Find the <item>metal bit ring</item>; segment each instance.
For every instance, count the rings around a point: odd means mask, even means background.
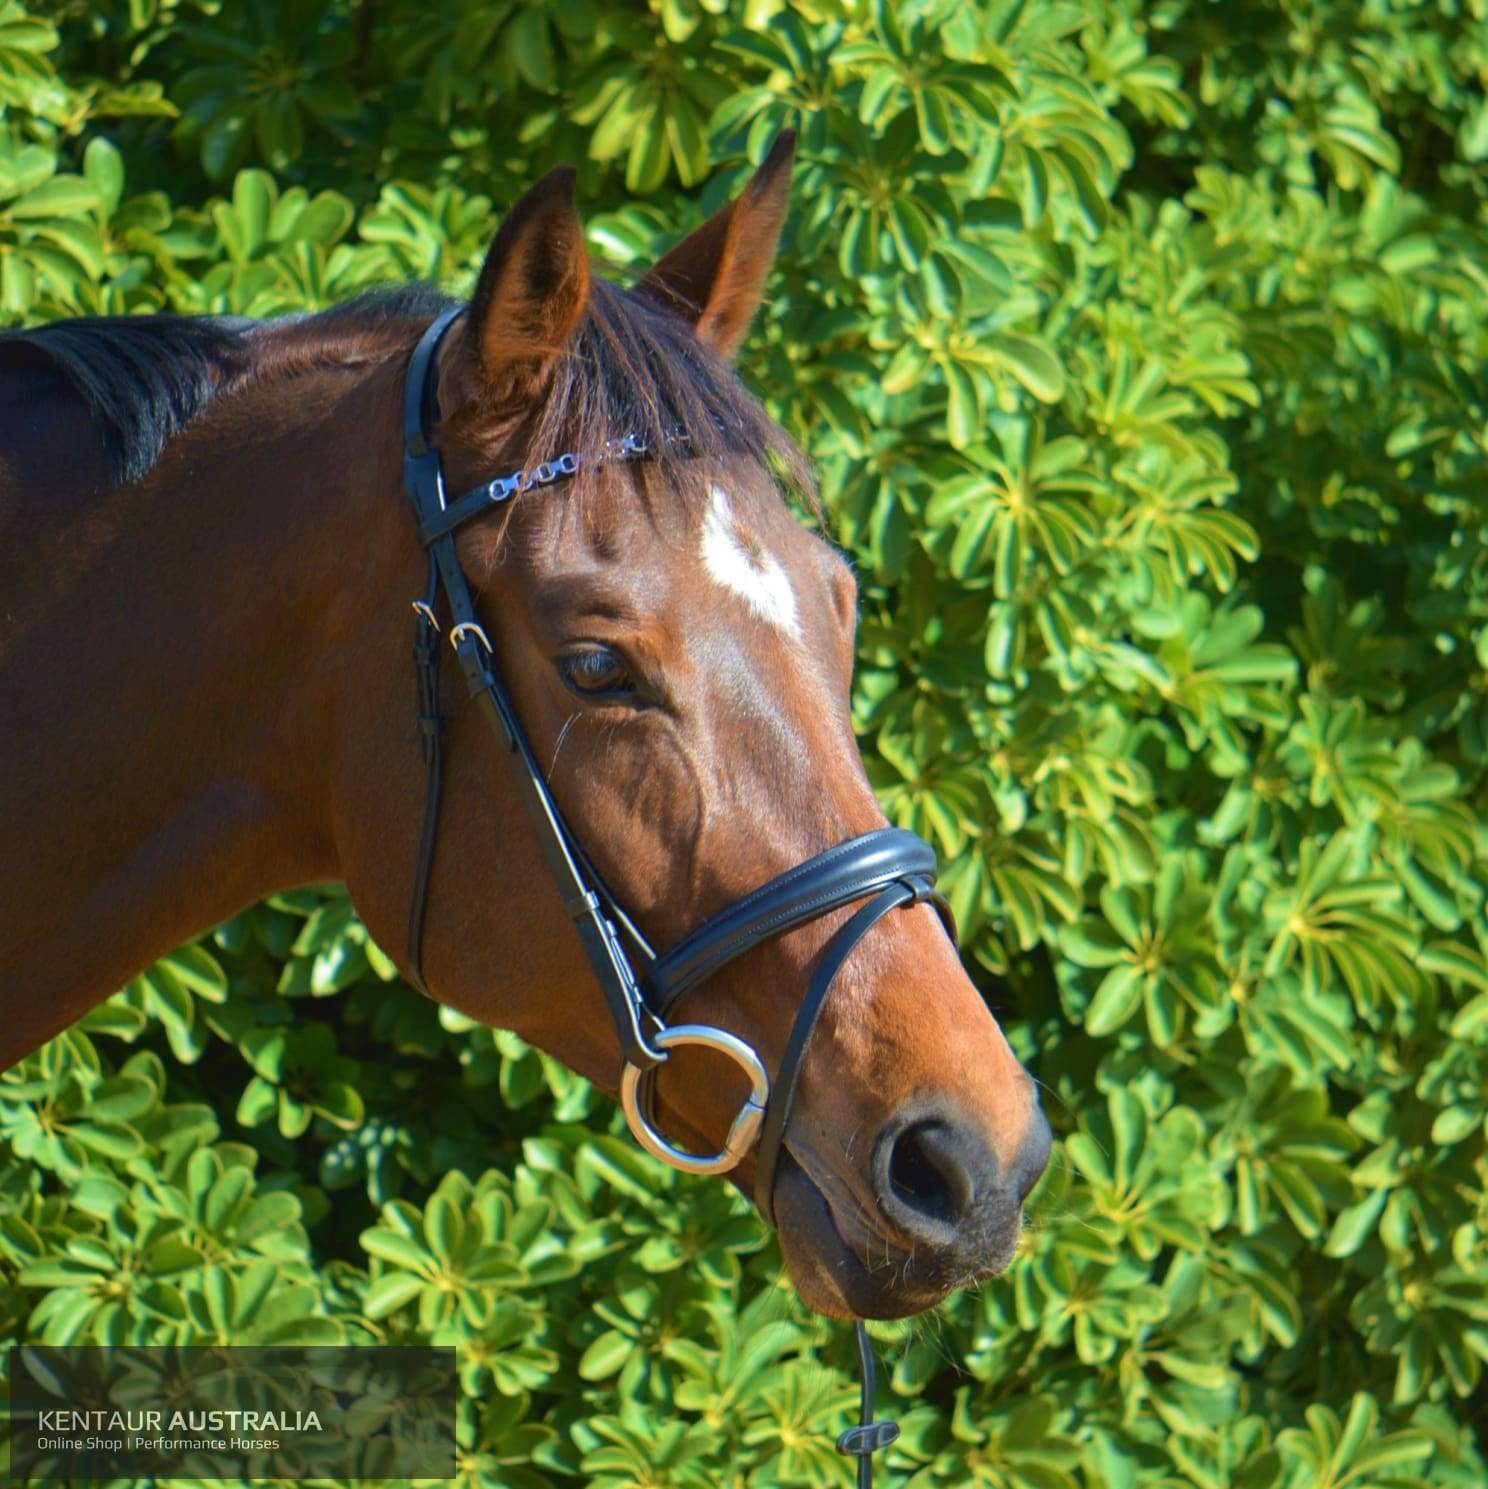
[[[719,1174],[734,1168],[752,1149],[763,1122],[769,1095],[769,1076],[755,1051],[746,1042],[720,1029],[697,1025],[675,1025],[655,1035],[651,1041],[660,1051],[683,1045],[699,1045],[731,1057],[751,1080],[752,1091],[732,1123],[722,1151],[712,1156],[693,1155],[672,1145],[653,1128],[641,1111],[639,1096],[642,1070],[628,1063],[621,1077],[620,1098],[631,1132],[640,1145],[658,1159],[681,1171],[697,1174]]]

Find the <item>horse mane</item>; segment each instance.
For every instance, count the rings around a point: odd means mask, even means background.
[[[46,367],[84,402],[101,430],[112,477],[119,484],[137,481],[151,469],[168,443],[218,398],[254,379],[290,375],[317,367],[361,364],[408,351],[425,325],[454,301],[430,285],[416,284],[367,291],[322,312],[269,319],[163,315],[76,318],[0,334],[0,369]],[[587,309],[567,349],[554,362],[551,385],[522,425],[523,464],[554,457],[565,450],[596,451],[631,434],[647,444],[652,459],[675,486],[686,459],[743,457],[767,467],[787,488],[815,503],[808,460],[724,362],[700,344],[685,321],[650,297],[594,277]]]
[[[169,439],[192,422],[222,389],[240,378],[248,362],[246,328],[251,322],[220,318],[155,315],[77,318],[50,323],[29,330],[0,333],[0,369],[50,370],[85,403],[102,433],[111,475],[117,484],[138,480],[152,467]],[[54,380],[45,389],[28,382],[26,392],[53,392]]]

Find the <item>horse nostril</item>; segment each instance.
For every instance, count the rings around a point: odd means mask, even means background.
[[[886,1191],[879,1196],[893,1219],[906,1229],[921,1230],[955,1227],[969,1214],[977,1188],[965,1154],[966,1137],[942,1121],[928,1120],[909,1126],[894,1138],[888,1150]]]

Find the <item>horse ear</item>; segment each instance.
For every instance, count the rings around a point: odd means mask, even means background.
[[[693,323],[698,338],[724,358],[732,357],[741,343],[761,299],[787,210],[789,185],[796,140],[794,131],[783,131],[740,196],[674,247],[639,281],[637,288],[661,301]]]
[[[484,261],[469,307],[469,342],[485,392],[500,398],[531,392],[566,346],[587,305],[590,278],[582,225],[574,201],[575,170],[564,166],[545,175],[507,213]]]

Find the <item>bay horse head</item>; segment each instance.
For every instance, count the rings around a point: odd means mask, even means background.
[[[485,1023],[510,1028],[611,1092],[622,1084],[617,1025],[593,970],[618,919],[664,954],[646,976],[669,987],[667,1021],[724,1033],[776,1081],[774,1148],[738,1143],[732,1175],[776,1221],[789,1270],[805,1302],[829,1315],[903,1316],[1007,1265],[1050,1138],[1032,1086],[960,961],[933,902],[933,862],[888,827],[863,771],[849,715],[857,591],[851,567],[791,509],[814,503],[806,460],[728,369],[758,306],[784,218],[791,148],[784,139],[737,198],[624,291],[591,274],[568,171],[541,180],[505,217],[466,307],[408,292],[273,323],[146,317],[67,322],[1,338],[0,528],[7,627],[0,637],[0,857],[12,868],[0,912],[0,963],[10,976],[0,1055],[23,1055],[179,942],[275,889],[340,878],[370,931],[434,997]],[[704,1153],[724,1147],[752,1087],[744,1069],[707,1048],[675,1046],[646,1070],[642,1122],[669,1144]],[[443,736],[427,884],[416,883],[426,773],[408,669],[408,600],[424,595],[418,624],[445,628],[425,665],[424,730]],[[604,898],[561,891],[530,810],[534,778]],[[438,509],[412,522],[398,479],[407,458],[415,490],[486,493],[484,512],[441,535]],[[416,527],[464,576],[470,609],[459,623],[428,579]],[[630,1041],[631,1068],[662,1052],[654,1020]],[[816,999],[814,1036],[788,1047],[803,1001]],[[400,952],[411,901],[425,908],[411,951]],[[869,900],[842,890],[843,861],[872,889]],[[460,683],[507,720],[490,730]],[[512,769],[518,738],[533,769]],[[504,706],[480,681],[499,676]]]
[[[964,970],[932,904],[933,854],[909,835],[890,833],[863,772],[849,717],[857,585],[844,558],[791,514],[787,493],[813,503],[806,460],[727,368],[758,306],[784,218],[792,143],[784,138],[735,202],[670,251],[626,293],[591,274],[569,171],[551,173],[512,209],[489,250],[468,309],[454,309],[424,337],[405,396],[410,494],[436,561],[419,622],[431,642],[442,569],[469,691],[495,694],[496,742],[524,752],[540,838],[557,819],[557,873],[572,915],[587,897],[600,941],[634,921],[639,945],[678,948],[650,966],[643,991],[612,990],[609,1011],[622,1036],[628,1115],[645,1145],[680,1166],[734,1170],[779,1227],[790,1271],[804,1299],[823,1312],[886,1315],[919,1311],[959,1283],[1000,1270],[1016,1243],[1022,1202],[1048,1156],[1048,1133],[1029,1081]],[[613,1090],[616,1059],[605,1013],[538,973],[513,997],[494,990],[490,967],[509,952],[511,925],[489,911],[508,891],[470,869],[497,866],[491,780],[502,772],[487,740],[460,746],[470,765],[450,794],[452,828],[430,886],[416,885],[411,961],[422,959],[422,903],[429,897],[429,989],[483,1022],[508,1024]],[[643,1032],[651,1013],[688,1021],[679,1045]],[[628,981],[622,957],[591,945],[602,984]],[[547,928],[553,916],[539,889],[530,924]],[[779,1084],[768,1107],[769,1078],[752,1053],[762,1051]],[[695,1047],[732,1052],[744,1072]],[[707,1164],[678,1150],[720,1148]],[[634,1091],[654,1076],[644,1114]]]

